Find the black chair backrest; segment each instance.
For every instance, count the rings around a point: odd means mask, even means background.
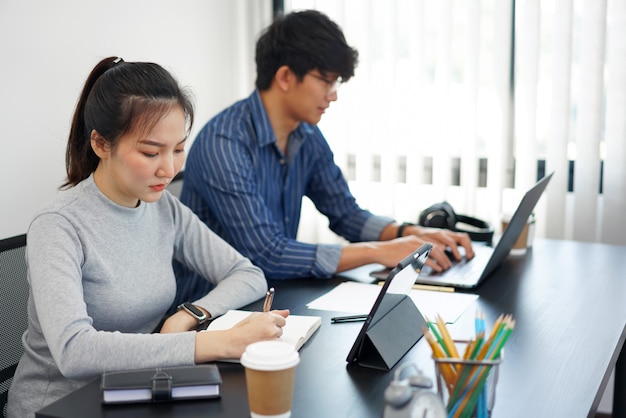
[[[22,336],[27,327],[28,320],[27,315],[27,305],[29,290],[27,279],[27,269],[25,257],[26,243],[26,234],[14,237],[0,240],[0,410],[1,416],[6,416],[6,406],[8,391],[18,363],[24,351],[22,340]]]
[[[184,176],[184,171],[180,171],[174,178],[171,183],[167,186],[168,191],[174,195],[175,197],[180,198],[180,194],[181,194]]]

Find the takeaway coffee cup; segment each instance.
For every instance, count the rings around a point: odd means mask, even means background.
[[[292,345],[279,341],[263,341],[248,345],[241,358],[241,364],[245,367],[246,383],[248,395],[248,400],[252,418],[290,418],[291,412],[296,367],[299,362],[299,354]]]
[[[511,254],[522,254],[526,252],[526,249],[532,247],[532,243],[534,235],[535,219],[534,214],[531,214],[527,220],[527,222],[522,230],[515,243],[511,251]],[[510,221],[512,215],[508,214],[504,214],[502,218],[502,228],[503,232],[507,228]]]

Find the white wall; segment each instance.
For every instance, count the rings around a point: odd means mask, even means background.
[[[252,61],[258,29],[266,26],[271,18],[271,4],[266,1],[232,0],[54,0],[0,0],[0,195],[0,239],[25,233],[34,212],[54,196],[65,177],[64,153],[73,109],[87,75],[101,58],[117,55],[128,61],[151,61],[163,65],[194,92],[196,106],[196,123],[191,139],[202,125],[221,109],[248,94],[253,88],[254,74]]]

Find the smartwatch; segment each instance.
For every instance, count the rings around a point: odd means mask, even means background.
[[[207,315],[201,310],[191,303],[189,302],[185,302],[178,306],[178,310],[184,309],[182,310],[184,310],[190,315],[197,319],[199,324],[203,324],[207,319]]]

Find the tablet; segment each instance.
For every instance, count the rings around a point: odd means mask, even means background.
[[[362,327],[346,359],[348,363],[361,366],[385,370],[390,370],[422,336],[422,327],[426,325],[426,321],[410,297],[410,292],[428,257],[432,248],[431,244],[424,244],[404,259],[394,268],[388,274],[379,294]]]

